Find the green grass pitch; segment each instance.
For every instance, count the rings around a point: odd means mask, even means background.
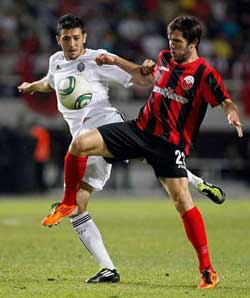
[[[220,274],[221,281],[217,288],[212,290],[200,290],[196,288],[200,278],[198,271],[196,256],[184,233],[183,227],[178,215],[169,200],[157,199],[145,199],[135,200],[115,199],[111,200],[99,198],[90,203],[89,210],[101,231],[107,247],[121,275],[121,282],[117,284],[85,284],[84,280],[94,274],[100,267],[81,244],[67,218],[55,228],[50,229],[40,226],[41,220],[47,213],[50,202],[46,199],[26,200],[18,199],[0,200],[0,297],[11,298],[17,297],[28,298],[81,298],[163,298],[202,297],[233,298],[250,297],[250,200],[228,200],[225,204],[218,206],[206,200],[196,200],[205,220],[209,239],[210,251],[215,268]]]

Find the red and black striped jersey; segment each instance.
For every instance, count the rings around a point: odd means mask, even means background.
[[[206,112],[208,103],[213,107],[222,103],[226,99],[231,97],[224,86],[221,77],[206,61],[204,58],[199,58],[193,62],[185,64],[179,64],[174,61],[171,56],[170,51],[165,50],[159,53],[158,62],[153,74],[155,80],[153,89],[146,104],[141,110],[136,120],[136,123],[139,129],[144,131],[148,134],[160,137],[166,141],[174,144],[180,147],[188,156],[191,146],[194,142],[197,136],[201,124]]]

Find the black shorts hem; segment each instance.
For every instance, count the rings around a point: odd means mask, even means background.
[[[135,121],[127,121],[125,122],[108,124],[97,128],[102,136],[105,143],[109,151],[113,156],[113,158],[104,158],[108,163],[112,163],[116,161],[120,161],[129,159],[142,158],[146,159],[149,165],[153,167],[156,177],[169,178],[178,178],[187,177],[187,173],[184,161],[185,155],[179,147],[158,137],[149,135],[142,131],[138,128]],[[180,157],[177,164],[177,156],[183,156],[183,163],[180,165]]]

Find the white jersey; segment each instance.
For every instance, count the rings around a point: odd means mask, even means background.
[[[107,51],[102,49],[96,50],[86,49],[85,53],[74,60],[66,60],[62,51],[59,51],[52,55],[49,60],[49,70],[46,78],[49,84],[56,92],[58,109],[62,114],[69,126],[72,136],[78,131],[84,120],[83,119],[97,117],[108,113],[112,113],[117,110],[113,107],[112,107],[109,101],[109,81],[114,81],[120,83],[125,87],[129,87],[132,76],[115,65],[108,65],[98,66],[95,61],[96,56],[103,53],[108,53]],[[70,75],[74,75],[75,74],[82,75],[91,85],[93,93],[91,102],[84,108],[80,110],[71,110],[66,108],[60,103],[58,95],[58,89],[61,81]]]

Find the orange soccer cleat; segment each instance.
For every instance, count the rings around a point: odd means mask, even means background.
[[[58,224],[64,217],[69,216],[73,214],[77,207],[76,205],[68,205],[61,203],[56,203],[52,205],[52,209],[54,206],[54,208],[50,215],[46,216],[42,221],[42,225],[51,227],[52,226]]]
[[[216,286],[219,282],[219,277],[218,273],[215,272],[208,269],[205,269],[202,274],[202,276],[200,284],[199,283],[198,288],[203,289],[215,288]]]

